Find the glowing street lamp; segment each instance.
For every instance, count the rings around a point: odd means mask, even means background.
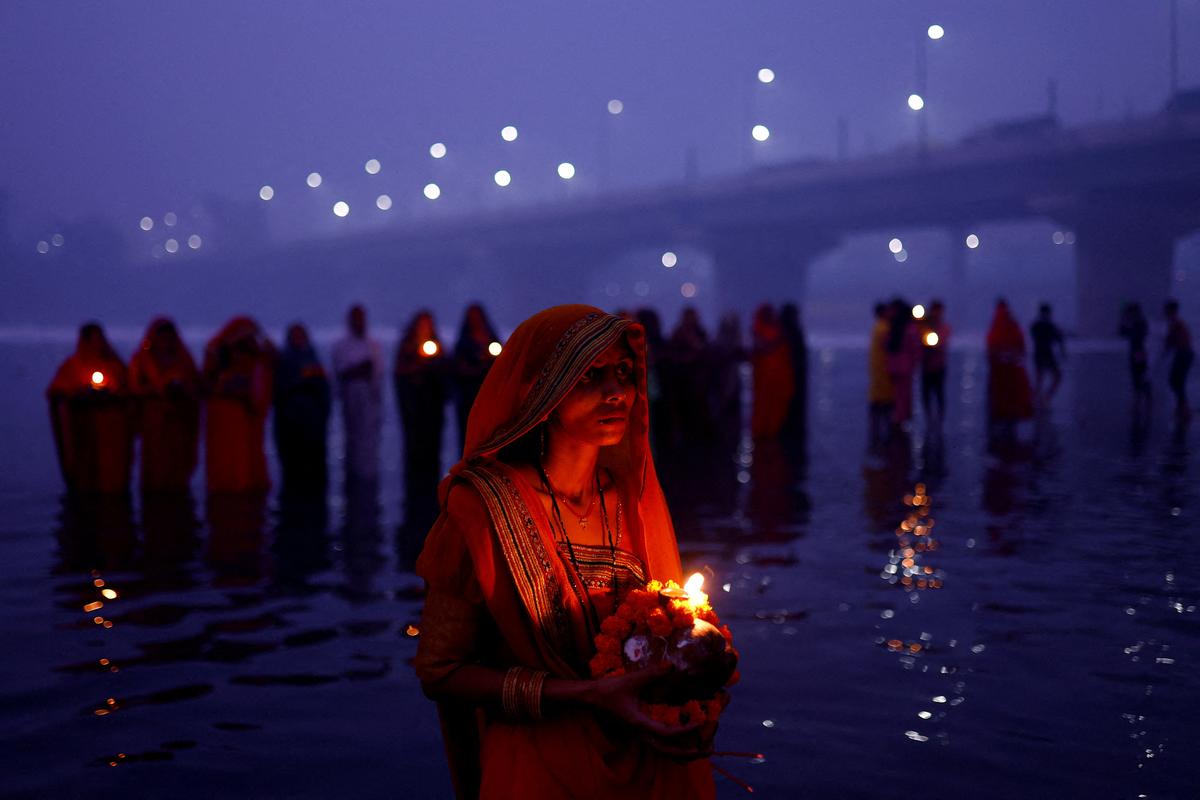
[[[615,116],[621,114],[624,109],[623,101],[614,98],[608,101],[607,108],[608,113]]]
[[[494,182],[500,187],[508,187],[511,182],[511,174],[506,170],[501,169],[494,174]]]
[[[944,28],[938,24],[933,24],[928,27],[926,34],[930,40],[939,40],[943,38],[945,34]]]
[[[337,201],[332,208],[333,212],[337,217],[342,218],[346,217],[350,212],[350,207],[348,203],[344,201]]]
[[[447,151],[446,145],[440,142],[436,142],[430,146],[429,151],[430,155],[435,159],[441,159],[446,155]]]
[[[771,84],[775,79],[775,74],[773,70],[769,68],[762,68],[758,70],[757,77],[758,81],[763,84]]]
[[[518,137],[518,131],[516,127],[511,125],[509,125],[502,128],[500,134],[502,139],[507,142],[514,142]]]
[[[560,178],[564,180],[570,180],[575,176],[576,172],[574,165],[569,162],[563,162],[558,165],[557,169],[557,173]]]
[[[440,197],[441,193],[440,187],[435,183],[429,183],[424,186],[423,193],[426,198],[430,200],[436,200]]]
[[[924,108],[925,104],[924,98],[919,94],[909,94],[907,102],[910,109],[914,111],[920,111]]]
[[[759,142],[764,142],[768,140],[770,136],[770,130],[764,125],[758,124],[753,126],[751,133],[753,139]]]

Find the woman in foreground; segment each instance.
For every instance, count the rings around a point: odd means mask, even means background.
[[[440,487],[442,511],[428,538],[417,569],[429,586],[416,665],[426,695],[438,701],[448,758],[458,797],[505,798],[706,798],[715,796],[710,767],[704,756],[711,744],[692,727],[672,728],[650,718],[638,706],[639,691],[669,667],[651,668],[598,681],[587,678],[593,638],[625,593],[651,579],[680,580],[680,562],[673,529],[649,452],[644,335],[639,325],[585,305],[545,309],[518,327],[489,372],[469,416],[463,457]]]

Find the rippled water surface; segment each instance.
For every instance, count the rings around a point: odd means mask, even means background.
[[[871,453],[866,446],[864,352],[818,345],[811,356],[810,436],[804,454],[759,449],[661,464],[688,566],[710,566],[713,604],[735,631],[744,677],[722,722],[719,749],[764,753],[765,760],[724,757],[716,762],[767,797],[864,798],[903,796],[962,798],[1060,797],[1183,798],[1200,794],[1195,708],[1200,706],[1200,573],[1194,563],[1200,529],[1197,432],[1174,436],[1163,407],[1148,432],[1131,427],[1123,357],[1109,352],[1075,354],[1052,411],[1023,431],[1021,444],[990,456],[983,440],[982,398],[986,378],[980,353],[968,349],[952,358],[949,414],[941,439],[922,434]],[[205,504],[198,485],[195,503],[72,506],[62,499],[42,391],[66,344],[0,344],[0,369],[9,383],[0,404],[0,585],[6,652],[0,664],[0,742],[5,796],[446,797],[449,793],[434,710],[421,696],[411,670],[420,583],[404,568],[410,547],[399,528],[399,449],[392,408],[385,429],[385,470],[379,498],[332,495],[297,507]],[[720,778],[722,797],[741,797],[743,790]]]

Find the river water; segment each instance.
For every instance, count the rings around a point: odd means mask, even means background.
[[[828,798],[1197,797],[1200,789],[1194,708],[1200,707],[1200,571],[1192,560],[1200,532],[1200,467],[1195,462],[1198,433],[1170,430],[1161,375],[1149,429],[1132,425],[1123,355],[1101,348],[1074,353],[1052,409],[1021,431],[1019,444],[989,455],[983,427],[984,359],[971,345],[953,353],[944,429],[872,449],[866,443],[864,351],[851,343],[817,340],[810,357],[810,432],[803,452],[743,448],[715,459],[660,464],[688,566],[709,568],[713,605],[734,630],[743,673],[722,723],[718,749],[762,753],[764,758],[721,756],[716,763],[764,796]],[[345,497],[336,489],[299,507],[205,505],[198,481],[195,503],[74,506],[62,497],[42,391],[70,343],[27,334],[0,344],[0,372],[9,384],[0,401],[0,591],[7,651],[0,663],[0,793],[7,797],[448,797],[435,710],[421,695],[410,667],[420,609],[419,582],[405,567],[411,546],[400,526],[400,456],[394,409],[386,417],[380,497]],[[718,777],[722,798],[745,794],[734,782]],[[330,453],[341,452],[335,410]]]

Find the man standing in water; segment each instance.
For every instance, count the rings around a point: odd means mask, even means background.
[[[349,333],[334,345],[332,358],[341,396],[344,426],[346,478],[348,482],[374,482],[378,479],[379,463],[378,449],[382,416],[382,386],[383,370],[382,349],[377,341],[367,336],[366,310],[360,305],[355,305],[349,311],[347,319]]]
[[[1167,322],[1167,331],[1164,343],[1164,357],[1170,356],[1168,381],[1176,400],[1176,422],[1182,425],[1189,421],[1191,412],[1186,395],[1187,378],[1194,356],[1189,328],[1179,316],[1179,303],[1175,300],[1168,300],[1163,307]]]
[[[1047,303],[1042,303],[1039,308],[1039,315],[1029,329],[1034,349],[1035,381],[1035,396],[1039,405],[1044,406],[1049,404],[1057,390],[1061,380],[1060,358],[1064,360],[1066,356],[1063,333],[1059,327],[1053,322],[1051,306]],[[1047,374],[1050,378],[1049,390],[1043,391],[1043,385]]]

